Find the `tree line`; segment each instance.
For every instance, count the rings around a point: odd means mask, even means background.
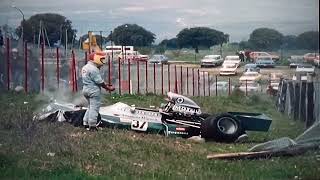
[[[21,37],[23,31],[24,38],[27,42],[36,43],[43,42],[47,38],[51,46],[58,44],[70,43],[76,41],[76,36],[77,30],[72,28],[72,22],[62,15],[51,13],[45,13],[43,14],[37,14],[24,21],[22,21],[20,26],[15,30],[15,34],[20,37]],[[295,49],[300,49],[319,50],[319,31],[312,31],[304,32],[297,36],[293,35],[284,35],[275,29],[265,28],[258,28],[251,33],[248,41],[241,41],[239,45],[241,49],[262,50]],[[209,48],[216,45],[222,45],[229,42],[229,34],[207,27],[183,28],[174,38],[161,41],[158,46],[164,49],[170,49],[191,48],[195,49],[195,52],[198,52],[199,48]],[[156,38],[155,34],[136,24],[124,24],[117,27],[107,36],[101,36],[97,37],[97,43],[100,45],[113,40],[114,44],[129,45],[140,47],[151,46],[154,42]],[[88,35],[86,34],[78,38],[82,40],[87,39]],[[0,39],[0,43],[4,43],[1,35]]]

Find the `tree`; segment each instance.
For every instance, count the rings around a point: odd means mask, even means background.
[[[229,35],[217,30],[208,28],[206,27],[196,27],[194,28],[186,28],[180,31],[177,35],[177,41],[180,48],[186,47],[190,47],[194,48],[196,53],[198,53],[199,46],[209,48],[212,46],[217,45],[221,45],[229,40]]]
[[[177,38],[173,38],[171,39],[165,39],[159,43],[159,46],[161,46],[165,48],[173,49],[177,49],[178,47],[178,45]]]
[[[76,30],[72,28],[72,22],[62,15],[50,13],[46,13],[44,14],[37,14],[32,16],[27,20],[26,20],[22,23],[24,31],[24,37],[27,42],[33,42],[38,43],[38,38],[40,30],[40,21],[45,29],[47,31],[45,32],[49,40],[51,46],[52,45],[58,42],[65,43],[65,35],[67,30],[67,34],[68,38],[67,40],[70,44],[76,35]],[[20,26],[16,29],[17,34],[21,37],[22,30],[21,26]]]
[[[113,33],[108,36],[108,39],[112,40],[115,44],[120,45],[128,45],[141,47],[150,45],[154,42],[155,38],[155,34],[151,32],[136,24],[124,24],[117,27],[113,30]]]
[[[268,28],[257,28],[259,29],[255,29],[250,35],[249,42],[252,46],[253,49],[260,50],[275,50],[279,49],[282,43],[283,37],[283,35],[279,32],[276,30]]]
[[[251,46],[250,42],[246,41],[240,41],[239,46],[240,49],[252,49],[252,44]]]
[[[297,47],[298,44],[297,43],[297,36],[293,35],[287,35],[283,37],[282,47],[285,49],[297,49],[298,45]]]
[[[309,32],[305,32],[299,35],[298,34],[297,40],[297,44],[298,44],[300,48],[311,50],[318,50],[319,48],[319,32],[317,31],[307,31]]]

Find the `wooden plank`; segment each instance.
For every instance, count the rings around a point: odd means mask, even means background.
[[[314,86],[313,82],[309,82],[308,84],[307,82],[307,89],[306,93],[307,97],[307,104],[306,121],[306,128],[308,128],[315,122],[314,111],[315,111],[314,106]]]
[[[307,121],[306,120],[306,82],[304,81],[301,82],[300,97],[299,113],[299,119],[303,122]]]
[[[273,157],[286,156],[294,156],[302,154],[310,150],[315,150],[319,149],[319,145],[315,144],[310,144],[306,145],[298,145],[291,147],[286,148],[279,150],[264,151],[254,152],[245,152],[229,153],[215,154],[211,154],[207,155],[207,159],[211,159],[230,160],[251,159],[269,158]]]
[[[294,114],[294,106],[295,102],[294,93],[294,85],[292,81],[289,81],[288,84],[289,99],[288,110],[288,116],[291,118],[293,118]]]
[[[295,86],[294,91],[294,100],[295,98],[294,107],[294,120],[297,120],[299,117],[299,101],[300,97],[299,99],[300,95],[300,84],[297,82],[296,81],[294,88]]]

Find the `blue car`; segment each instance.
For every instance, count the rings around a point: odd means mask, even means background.
[[[273,68],[275,67],[275,63],[272,59],[271,57],[258,57],[256,60],[255,65],[256,63],[257,67],[262,68]]]
[[[260,72],[260,68],[255,64],[249,63],[250,64],[246,64],[244,67],[244,72]]]

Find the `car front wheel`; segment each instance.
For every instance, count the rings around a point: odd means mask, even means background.
[[[207,140],[213,140],[219,142],[226,142],[228,143],[233,142],[241,135],[245,133],[241,124],[235,117],[230,114],[226,113],[224,113],[214,117],[216,116],[210,116],[208,117],[202,122],[201,127],[201,136]]]

